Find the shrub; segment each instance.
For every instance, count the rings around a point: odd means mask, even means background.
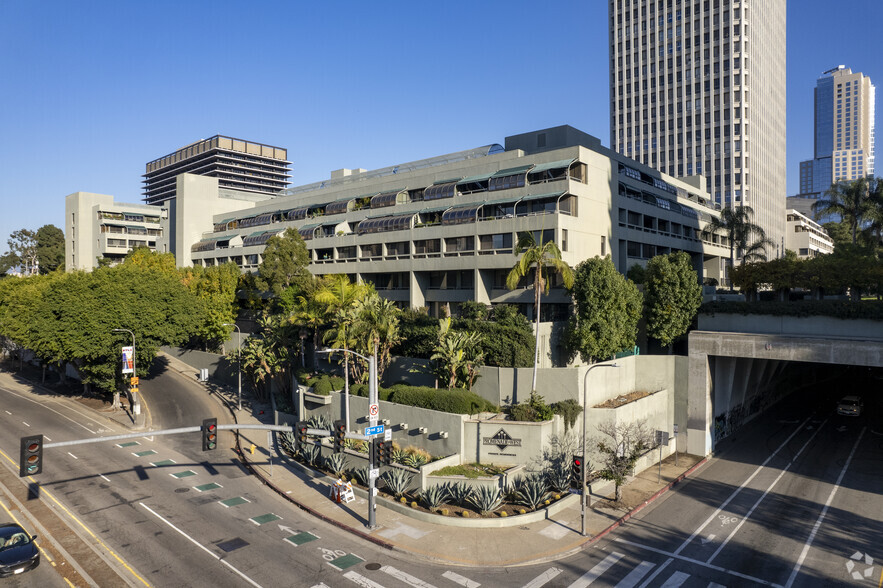
[[[350,395],[365,397],[365,398],[369,397],[369,385],[360,383],[354,384],[351,383],[349,391]]]
[[[447,495],[454,504],[461,506],[466,506],[470,501],[473,491],[472,486],[462,482],[454,483],[452,482],[447,484]]]
[[[576,399],[567,399],[553,404],[551,406],[554,413],[561,416],[565,424],[565,433],[574,426],[576,419],[582,411],[582,407]]]
[[[335,375],[329,376],[329,379],[333,390],[341,390],[345,387],[345,382],[343,378]]]
[[[401,497],[407,490],[411,483],[412,475],[408,472],[398,468],[385,470],[381,476],[381,480],[385,483],[386,487],[397,497]]]
[[[336,477],[340,478],[346,471],[347,460],[345,455],[342,453],[333,453],[325,459],[325,468]]]
[[[444,485],[436,485],[428,488],[423,492],[422,492],[420,497],[426,507],[431,510],[435,510],[446,500],[447,493]]]
[[[330,379],[327,375],[323,375],[313,386],[313,393],[319,395],[325,396],[329,395],[332,390],[332,384]]]
[[[489,308],[486,304],[470,300],[461,302],[459,306],[459,316],[464,319],[483,320],[487,320],[489,313]]]
[[[396,385],[388,389],[388,400],[399,404],[434,410],[454,414],[474,414],[487,411],[492,412],[496,411],[496,406],[474,393],[461,389],[447,390],[424,387]]]
[[[508,412],[512,420],[531,422],[541,422],[551,420],[553,416],[553,409],[545,403],[543,396],[535,393],[531,394],[527,403],[520,403],[509,407]]]
[[[499,487],[493,486],[478,486],[472,493],[470,502],[483,514],[493,511],[502,504],[502,494]]]
[[[344,438],[344,447],[362,453],[367,453],[368,449],[367,448],[367,444],[364,440],[356,439]]]
[[[530,475],[520,480],[518,484],[517,496],[520,503],[534,510],[543,504],[548,494],[545,481],[541,475]]]

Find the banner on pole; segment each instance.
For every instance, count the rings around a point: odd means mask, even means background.
[[[130,373],[134,373],[134,348],[130,346],[126,347],[122,347],[122,373],[125,374]]]

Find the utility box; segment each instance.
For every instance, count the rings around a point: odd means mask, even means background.
[[[200,370],[199,377],[199,381],[203,382],[207,382],[208,380],[208,375],[209,371],[208,368],[201,368]]]

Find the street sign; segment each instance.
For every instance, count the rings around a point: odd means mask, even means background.
[[[370,404],[369,407],[369,415],[372,419],[376,419],[376,418],[379,414],[379,405],[377,404]]]
[[[667,431],[657,430],[656,433],[656,441],[657,445],[666,445],[669,441],[669,434]]]
[[[391,429],[389,430],[385,430],[384,433],[384,441],[391,441],[392,439],[392,434]]]
[[[377,426],[365,427],[364,433],[366,436],[377,435],[384,433],[384,425],[375,425]]]
[[[678,433],[678,425],[676,422],[673,427],[673,431],[674,435],[677,435]]]
[[[379,468],[369,469],[369,478],[374,479],[378,478],[380,474],[380,470]]]
[[[131,377],[130,380],[130,386],[134,387],[138,386],[139,382],[139,377]]]

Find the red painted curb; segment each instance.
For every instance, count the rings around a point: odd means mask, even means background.
[[[707,456],[693,466],[664,487],[655,493],[648,499],[640,505],[636,507],[616,521],[604,530],[585,543],[585,545],[591,545],[593,544],[630,519],[648,505],[692,473],[709,460]]]

